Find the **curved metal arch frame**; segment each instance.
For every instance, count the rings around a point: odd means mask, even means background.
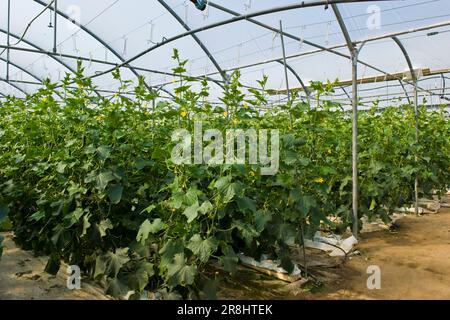
[[[9,61],[6,59],[0,57],[0,61],[2,61],[6,63],[8,63],[18,69],[27,74],[42,84],[44,83],[44,80],[26,69],[23,67],[10,60]],[[54,92],[60,97],[62,97],[62,95],[57,91]]]
[[[258,21],[252,19],[250,18],[269,13],[282,11],[299,8],[308,7],[318,6],[323,5],[331,5],[343,2],[364,2],[368,0],[350,0],[346,1],[342,0],[334,0],[320,1],[316,0],[309,3],[302,2],[301,4],[296,4],[283,7],[279,7],[254,13],[240,17],[240,20],[244,19],[260,25],[267,28],[272,29],[276,29],[269,26],[264,26]],[[338,52],[330,48],[327,48],[305,40],[305,43],[325,51],[347,58],[351,58],[344,54]],[[178,39],[188,35],[192,35],[202,30],[200,29],[185,33],[180,35],[180,36],[174,37]],[[387,74],[387,73],[379,69],[364,62],[358,60],[358,62],[363,64],[374,69]],[[117,67],[121,67],[137,58],[135,57],[126,61]],[[107,71],[88,78],[94,78],[110,72],[109,70]],[[298,40],[300,39],[290,34],[284,33],[287,36]],[[216,26],[226,24],[230,22],[223,21],[223,22],[216,24]],[[47,5],[39,0],[33,0],[42,5]],[[150,49],[143,52],[138,56],[142,55],[151,51],[151,47]],[[211,26],[207,26],[204,30],[216,27],[212,24]],[[168,39],[169,41],[166,40],[166,42],[170,42],[175,39]],[[215,5],[211,2],[209,2],[211,6]],[[57,11],[57,14],[61,14],[61,12]],[[97,40],[102,41],[99,37]],[[75,23],[77,22],[68,19]],[[386,0],[379,0],[384,1]]]
[[[310,98],[310,93],[309,89],[305,85],[303,81],[299,75],[292,66],[291,66],[287,63],[286,62],[286,66],[289,71],[293,74],[298,81],[302,87],[306,94],[308,99]],[[219,10],[227,13],[236,17],[241,15],[239,13],[230,9],[223,7],[212,2],[209,2],[209,5]],[[252,19],[245,19],[250,22],[255,23],[260,26],[280,34],[287,35],[287,33],[283,31],[282,33],[280,29],[269,26]],[[275,61],[284,66],[284,61],[280,60]]]
[[[312,0],[308,2],[303,1],[300,3],[291,4],[258,11],[249,14],[236,16],[232,18],[213,23],[202,27],[190,30],[167,39],[150,47],[127,60],[117,66],[118,68],[123,67],[149,53],[167,44],[194,34],[244,20],[250,20],[252,18],[265,15],[270,14],[297,9],[307,8],[344,2],[347,3],[359,3],[368,2],[368,0]],[[312,45],[321,49],[349,59],[351,58],[346,55],[328,48],[312,43]],[[102,76],[113,71],[115,69],[109,69],[89,77],[90,79]],[[382,2],[387,0],[378,0]],[[369,67],[374,68],[373,66],[368,65]],[[275,27],[273,31],[276,31]]]
[[[43,83],[43,80],[31,72],[27,70],[23,67],[10,60],[10,61],[1,57],[0,56],[0,61],[2,61],[6,63],[8,63],[21,71],[27,74],[36,80],[42,83]]]
[[[73,19],[72,19],[67,15],[59,10],[53,6],[49,6],[49,9],[53,11],[53,12],[74,24],[90,36],[100,43],[115,56],[123,63],[125,62],[125,58],[123,57],[113,48],[99,36],[95,33],[80,23]],[[127,66],[134,75],[139,78],[139,77],[143,76],[133,68],[127,65]],[[40,0],[32,0],[45,8],[48,4]],[[148,90],[152,90],[152,87],[147,84],[144,76],[144,84]],[[161,90],[165,92],[174,98],[174,95],[170,92],[162,88]]]
[[[21,92],[26,96],[28,96],[28,94],[25,90],[14,84],[6,80],[7,79],[0,78],[0,81],[6,83],[10,86]]]
[[[63,66],[69,70],[73,73],[77,72],[63,61],[51,55],[45,54]],[[26,39],[22,39],[22,43],[23,42],[32,47],[40,51],[45,52],[45,50],[36,44]],[[20,36],[10,32],[10,36],[16,38],[16,39],[20,39]],[[1,28],[0,29],[0,33],[7,34],[9,33],[5,30]]]
[[[222,78],[225,82],[226,84],[228,81],[228,77],[212,54],[211,53],[196,34],[192,34],[191,36],[193,40],[197,43],[204,52],[220,74]],[[190,31],[191,29],[181,18],[164,0],[157,0],[177,21],[186,31]]]
[[[302,39],[298,37],[287,32],[283,31],[283,35],[297,41],[302,41],[306,44],[316,48],[322,51],[328,52],[342,57],[351,60],[351,56],[346,55],[337,51],[332,48],[328,48],[307,40],[306,39]],[[278,29],[251,18],[245,18],[245,20],[255,24],[269,30],[280,33]],[[233,15],[238,15],[240,14],[229,9],[222,6],[216,4],[210,1],[209,5],[215,8]],[[357,56],[357,61],[362,64],[376,71],[380,72],[384,74],[389,75],[389,73],[382,70],[376,67],[361,60]],[[331,4],[336,4],[344,1],[327,1]],[[362,46],[365,45],[363,41]],[[303,90],[305,88],[302,86]]]
[[[36,44],[26,39],[22,39],[22,42],[40,51],[45,55],[49,57],[73,73],[76,73],[76,70],[71,67],[63,61],[59,59],[53,55],[47,54],[45,50]],[[21,37],[13,33],[9,32],[9,35],[14,38],[18,39],[22,38]],[[0,33],[7,34],[8,32],[0,27]],[[94,90],[98,96],[101,96],[98,92]]]

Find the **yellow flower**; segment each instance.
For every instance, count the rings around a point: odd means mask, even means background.
[[[96,117],[96,119],[97,121],[101,121],[105,119],[105,116],[104,115],[100,115]]]
[[[330,156],[332,154],[332,150],[329,148],[328,147],[327,152]]]
[[[44,97],[42,100],[43,103],[48,103],[49,100],[48,97]]]
[[[234,119],[233,122],[234,125],[236,125],[240,122],[236,119]]]
[[[317,183],[321,184],[325,182],[325,180],[324,179],[320,177],[321,178],[317,178],[313,180],[316,184]]]
[[[187,112],[183,111],[182,111],[180,115],[182,116],[180,117],[184,117],[183,118],[187,116]]]
[[[226,111],[222,114],[226,117],[228,116],[228,112]]]
[[[254,171],[250,171],[250,175],[253,177],[256,175]]]
[[[244,109],[248,109],[249,107],[247,103],[244,103],[243,106]]]

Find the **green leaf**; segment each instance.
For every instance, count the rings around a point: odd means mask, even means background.
[[[200,292],[200,298],[203,300],[217,300],[217,294],[219,286],[219,280],[217,279],[208,279],[205,283],[201,291]]]
[[[199,209],[199,213],[201,213],[203,215],[210,213],[214,209],[213,206],[210,201],[206,200],[208,201],[203,202]]]
[[[103,220],[99,223],[98,227],[98,231],[99,231],[101,237],[105,237],[107,235],[106,232],[109,229],[113,229],[113,225],[111,221],[108,218],[107,220]]]
[[[63,174],[64,174],[65,170],[67,166],[68,165],[61,162],[59,163],[58,164],[56,170],[58,173]]]
[[[296,238],[298,231],[297,233],[295,229],[291,224],[287,223],[282,223],[278,225],[277,224],[276,229],[277,233],[276,234],[277,238],[281,240],[287,245],[294,245],[295,243]]]
[[[90,228],[91,224],[89,221],[89,219],[91,215],[89,214],[88,214],[83,217],[83,227],[82,236],[86,235],[88,229]]]
[[[256,206],[255,201],[247,197],[238,197],[237,199],[236,197],[236,202],[239,208],[242,212],[244,212],[248,210],[252,212],[256,212]]]
[[[29,220],[38,222],[38,221],[42,220],[45,216],[45,211],[38,211],[36,212],[32,215],[29,217]]]
[[[63,224],[66,229],[70,228],[74,225],[79,222],[80,219],[84,213],[84,210],[80,208],[78,208],[76,209],[68,215],[63,218]]]
[[[240,232],[242,236],[245,240],[248,245],[252,242],[254,238],[259,236],[259,234],[255,229],[253,226],[240,220],[237,220],[233,222],[233,227],[236,227]]]
[[[111,171],[106,171],[99,174],[96,179],[96,185],[99,190],[103,191],[107,187],[108,183],[115,180],[115,177]]]
[[[87,190],[86,188],[82,187],[79,185],[75,184],[71,184],[71,186],[66,190],[69,192],[69,196],[71,197],[77,194],[86,194]]]
[[[198,197],[201,193],[200,191],[194,188],[190,188],[183,197],[183,203],[188,206],[191,206],[197,203],[198,203]]]
[[[0,204],[0,223],[4,222],[7,218],[10,211],[10,209],[6,206],[2,204]]]
[[[136,160],[134,167],[139,171],[140,171],[149,166],[151,166],[155,163],[153,162],[155,161],[142,159],[137,161]]]
[[[176,254],[183,253],[184,251],[184,244],[180,241],[169,239],[160,250],[159,253],[161,257],[160,269],[167,269],[168,265],[172,262]]]
[[[135,273],[130,275],[129,278],[129,283],[131,288],[134,288],[141,292],[143,291],[148,283],[150,277],[152,277],[155,273],[153,268],[153,264],[148,262],[143,261],[139,263],[138,267]]]
[[[231,273],[235,273],[237,269],[238,260],[238,256],[235,253],[232,247],[228,245],[224,246],[226,247],[222,247],[223,256],[219,257],[219,262],[220,264],[226,272]]]
[[[210,255],[216,251],[218,246],[218,240],[214,237],[210,237],[204,240],[202,238],[199,234],[195,234],[190,240],[187,246],[187,248],[193,252],[197,256],[201,262],[205,263],[209,260]]]
[[[125,265],[130,259],[128,255],[128,248],[119,248],[115,250],[115,253],[111,252],[98,256],[96,260],[94,279],[101,275],[105,275],[115,277],[117,277],[118,274],[123,265]]]
[[[101,160],[105,160],[109,158],[112,150],[112,148],[108,146],[104,145],[97,147],[97,149],[98,155]]]
[[[136,240],[142,244],[146,243],[145,242],[148,238],[149,234],[155,234],[159,232],[165,228],[166,227],[162,220],[158,218],[151,222],[147,219],[143,222],[139,229],[136,239]]]
[[[173,263],[169,264],[167,270],[167,280],[169,286],[174,287],[179,286],[177,285],[185,286],[193,284],[196,276],[198,274],[197,267],[193,265],[186,265],[186,259],[184,254],[176,254],[174,258]]]
[[[186,222],[190,223],[196,219],[198,215],[199,211],[200,208],[198,203],[196,203],[187,208],[185,210],[183,213],[188,219],[188,221]]]
[[[61,264],[60,256],[56,254],[52,254],[49,259],[45,267],[44,271],[52,275],[56,275],[58,272],[60,268]]]
[[[253,214],[254,218],[255,228],[257,231],[257,232],[261,232],[265,229],[268,222],[271,221],[272,217],[272,213],[268,211],[263,210],[259,210]]]
[[[375,209],[376,205],[376,200],[374,199],[372,199],[371,204],[369,210],[372,211]]]
[[[127,293],[129,289],[127,285],[127,282],[123,279],[115,277],[115,278],[109,280],[107,284],[106,294],[107,294],[113,297],[119,297],[123,296]]]
[[[115,184],[117,185],[110,186],[107,193],[110,200],[113,204],[117,204],[120,203],[122,196],[123,190],[123,186],[120,184]]]
[[[150,214],[156,207],[155,205],[150,205],[141,212],[142,213],[146,212],[146,213]]]

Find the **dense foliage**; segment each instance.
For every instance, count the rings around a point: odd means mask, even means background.
[[[131,100],[127,94],[128,82],[122,81],[118,71],[113,73],[123,93],[104,98],[95,95],[91,82],[84,79],[82,66],[74,77],[67,75],[62,84],[61,98],[55,99],[55,85],[47,83],[45,88],[23,100],[8,98],[0,109],[0,218],[9,211],[17,243],[24,248],[51,255],[46,270],[52,274],[58,271],[61,260],[80,266],[86,274],[105,283],[108,293],[117,296],[129,291],[158,290],[164,294],[198,297],[210,296],[216,282],[205,270],[209,261],[215,260],[228,272],[234,272],[240,251],[258,259],[263,251],[279,261],[287,269],[292,268],[288,247],[301,242],[300,226],[310,235],[320,227],[343,233],[351,223],[351,118],[339,105],[324,102],[313,110],[304,102],[279,106],[268,106],[264,89],[266,78],[260,82],[261,90],[253,90],[247,95],[243,95],[238,72],[233,75],[223,94],[221,107],[208,104],[208,82],[183,77],[185,62],[174,52],[179,64],[174,70],[178,86],[174,101],[168,102],[157,99],[157,92],[148,91],[141,80]],[[450,127],[443,110],[431,112],[420,109],[420,144],[415,141],[415,117],[411,106],[405,105],[377,112],[376,108],[360,114],[360,170],[361,192],[360,215],[386,219],[393,208],[412,204],[414,176],[419,175],[422,196],[447,190],[450,179]],[[171,160],[173,130],[184,128],[193,131],[194,121],[202,120],[204,128],[252,128],[279,129],[282,143],[280,171],[276,176],[262,176],[257,165],[175,165]],[[330,88],[315,83],[317,96]],[[75,89],[68,85],[73,82],[77,85]]]

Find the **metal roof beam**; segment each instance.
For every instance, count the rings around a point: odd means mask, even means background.
[[[63,61],[62,60],[57,58],[53,55],[49,54],[39,46],[36,44],[28,40],[22,38],[22,42],[38,50],[39,50],[39,52],[48,56],[59,64],[60,64],[73,73],[76,73],[76,70],[71,67]],[[17,35],[10,32],[10,36],[16,38],[16,39],[20,39],[21,37]],[[5,30],[0,28],[0,33],[8,34],[6,33],[9,33]],[[100,96],[100,94],[96,91],[95,91],[98,96]]]
[[[26,96],[28,96],[28,93],[23,89],[14,84],[9,81],[5,80],[7,79],[0,78],[0,82],[1,81],[8,84],[10,86],[14,88],[22,93]]]
[[[164,41],[156,44],[143,51],[119,65],[117,67],[123,67],[149,53],[150,52],[175,41],[203,31],[209,30],[226,25],[256,17],[290,10],[327,5],[334,3],[359,3],[368,2],[368,0],[314,0],[307,2],[303,1],[300,3],[296,3],[263,10],[243,15],[238,16],[207,25],[199,28],[193,29],[164,40]],[[104,75],[113,71],[115,69],[109,69],[91,76],[88,78],[95,78]],[[342,55],[347,56],[338,52],[335,54]],[[37,2],[41,0],[33,0]],[[379,0],[382,1],[389,1],[387,0]]]
[[[225,82],[228,82],[228,78],[227,75],[222,69],[217,61],[211,53],[196,34],[192,34],[191,36],[194,40],[197,43],[207,56],[208,58],[213,64],[220,74],[222,78]],[[191,29],[181,18],[166,2],[162,0],[158,0],[158,1],[182,26],[186,31],[190,31]]]
[[[108,50],[114,55],[123,63],[125,62],[124,57],[120,54],[98,35],[80,23],[74,19],[71,19],[68,15],[61,11],[56,8],[56,9],[52,6],[48,7],[55,12],[54,13],[73,23],[74,24],[89,35],[99,42]],[[142,76],[136,70],[129,66],[128,66],[132,73],[137,77]],[[43,1],[39,0],[33,0],[37,3],[44,7],[49,5]],[[153,90],[147,83],[144,77],[144,83],[148,90]],[[169,92],[164,89],[161,89],[173,97],[172,93]],[[126,65],[128,64],[123,64]]]

